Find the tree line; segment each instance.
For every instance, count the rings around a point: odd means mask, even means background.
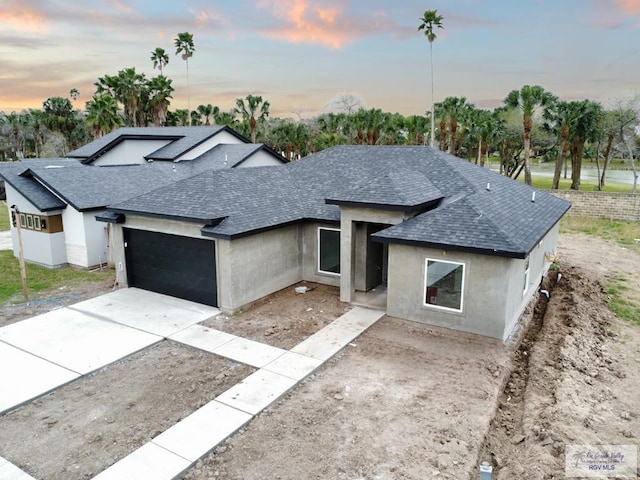
[[[557,188],[563,171],[571,170],[571,188],[580,189],[580,171],[584,157],[595,160],[601,170],[598,189],[605,185],[607,169],[613,157],[628,158],[635,175],[634,193],[638,179],[634,161],[640,147],[640,97],[621,100],[608,110],[593,100],[563,101],[542,87],[526,85],[507,93],[502,105],[492,110],[477,108],[464,97],[447,97],[424,115],[403,115],[365,107],[362,100],[350,93],[336,96],[325,112],[310,118],[270,118],[270,102],[255,94],[236,99],[234,107],[226,111],[211,103],[201,104],[193,108],[170,110],[174,90],[173,81],[163,73],[171,58],[165,50],[159,47],[151,52],[150,60],[159,74],[151,78],[131,67],[97,78],[95,92],[82,109],[74,106],[80,92],[72,88],[68,97],[52,97],[45,100],[42,108],[8,113],[0,112],[0,160],[13,160],[21,158],[63,156],[70,151],[121,126],[167,126],[228,125],[254,142],[265,143],[291,160],[340,144],[381,145],[432,145],[442,150],[485,166],[489,156],[498,157],[500,173],[515,178],[523,174],[526,183],[531,184],[531,158],[555,163],[553,188]],[[185,60],[188,81],[188,62],[196,50],[191,33],[183,32],[174,39],[175,53]],[[423,22],[442,19],[426,15]]]

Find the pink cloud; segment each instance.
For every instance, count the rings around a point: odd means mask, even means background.
[[[627,13],[634,15],[640,14],[640,0],[615,0],[621,10]]]
[[[116,9],[122,12],[127,13],[131,13],[135,10],[132,7],[118,0],[114,0],[113,3],[115,5]]]
[[[0,23],[15,31],[41,33],[47,31],[46,20],[43,16],[34,9],[29,9],[28,6],[23,6],[16,2],[9,2],[0,7]]]
[[[274,17],[283,21],[284,25],[280,25],[270,28],[263,29],[263,33],[268,37],[275,38],[292,43],[304,43],[320,45],[331,48],[338,49],[369,32],[363,26],[349,20],[345,14],[342,6],[317,7],[312,8],[309,0],[258,0],[257,7],[261,9],[270,9]]]

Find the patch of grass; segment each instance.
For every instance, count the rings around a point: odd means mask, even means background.
[[[612,193],[631,193],[632,189],[632,184],[616,183],[607,182],[602,191]],[[551,189],[553,178],[548,176],[536,176],[534,171],[532,174],[532,179],[533,187],[540,189],[548,190]],[[581,180],[580,190],[585,191],[597,191],[597,180]],[[559,190],[570,190],[571,180],[561,178],[559,182]],[[520,175],[519,181],[524,181],[524,175]]]
[[[562,233],[580,232],[614,241],[628,248],[640,249],[640,242],[636,240],[640,239],[640,222],[628,222],[597,218],[588,217],[566,216],[561,220],[560,229]]]
[[[28,288],[30,292],[76,285],[89,282],[102,282],[114,277],[114,271],[109,269],[93,272],[78,270],[69,267],[56,269],[51,269],[27,263],[26,267]],[[0,303],[11,300],[15,297],[18,301],[22,301],[22,285],[18,258],[13,257],[13,251],[0,251]]]
[[[608,281],[606,286],[607,298],[607,302],[609,306],[618,317],[637,324],[640,325],[640,305],[626,297],[625,293],[629,290],[629,286],[625,284],[629,279],[622,277],[614,277]]]
[[[10,217],[7,205],[5,201],[0,201],[0,231],[5,231],[10,229]]]

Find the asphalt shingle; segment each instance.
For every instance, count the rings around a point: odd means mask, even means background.
[[[378,241],[416,244],[454,249],[481,251],[488,254],[524,257],[569,208],[569,203],[542,191],[536,191],[536,202],[530,201],[534,189],[458,158],[428,147],[339,146],[329,149],[276,169],[270,167],[238,170],[211,171],[113,206],[117,212],[196,219],[225,219],[218,224],[205,227],[204,234],[224,238],[233,238],[297,221],[312,220],[340,220],[339,207],[331,203],[350,203],[405,206],[408,212],[416,205],[422,205],[425,211],[398,225],[387,228],[374,236]]]
[[[184,127],[126,127],[117,129],[102,137],[69,153],[67,157],[83,159],[84,163],[89,163],[106,151],[126,139],[163,139],[172,140],[169,144],[148,155],[147,159],[160,160],[173,160],[195,147],[216,134],[224,130],[236,135],[233,131],[223,126],[212,126]]]

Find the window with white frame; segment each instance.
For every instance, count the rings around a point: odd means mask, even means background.
[[[318,271],[325,274],[336,275],[340,275],[340,230],[332,228],[320,227],[318,229]]]
[[[530,257],[527,257],[525,263],[524,280],[523,291],[522,295],[525,296],[529,288],[530,276]]]
[[[464,263],[430,259],[426,259],[425,278],[425,290],[424,305],[458,312],[462,312],[463,306],[465,267]]]

